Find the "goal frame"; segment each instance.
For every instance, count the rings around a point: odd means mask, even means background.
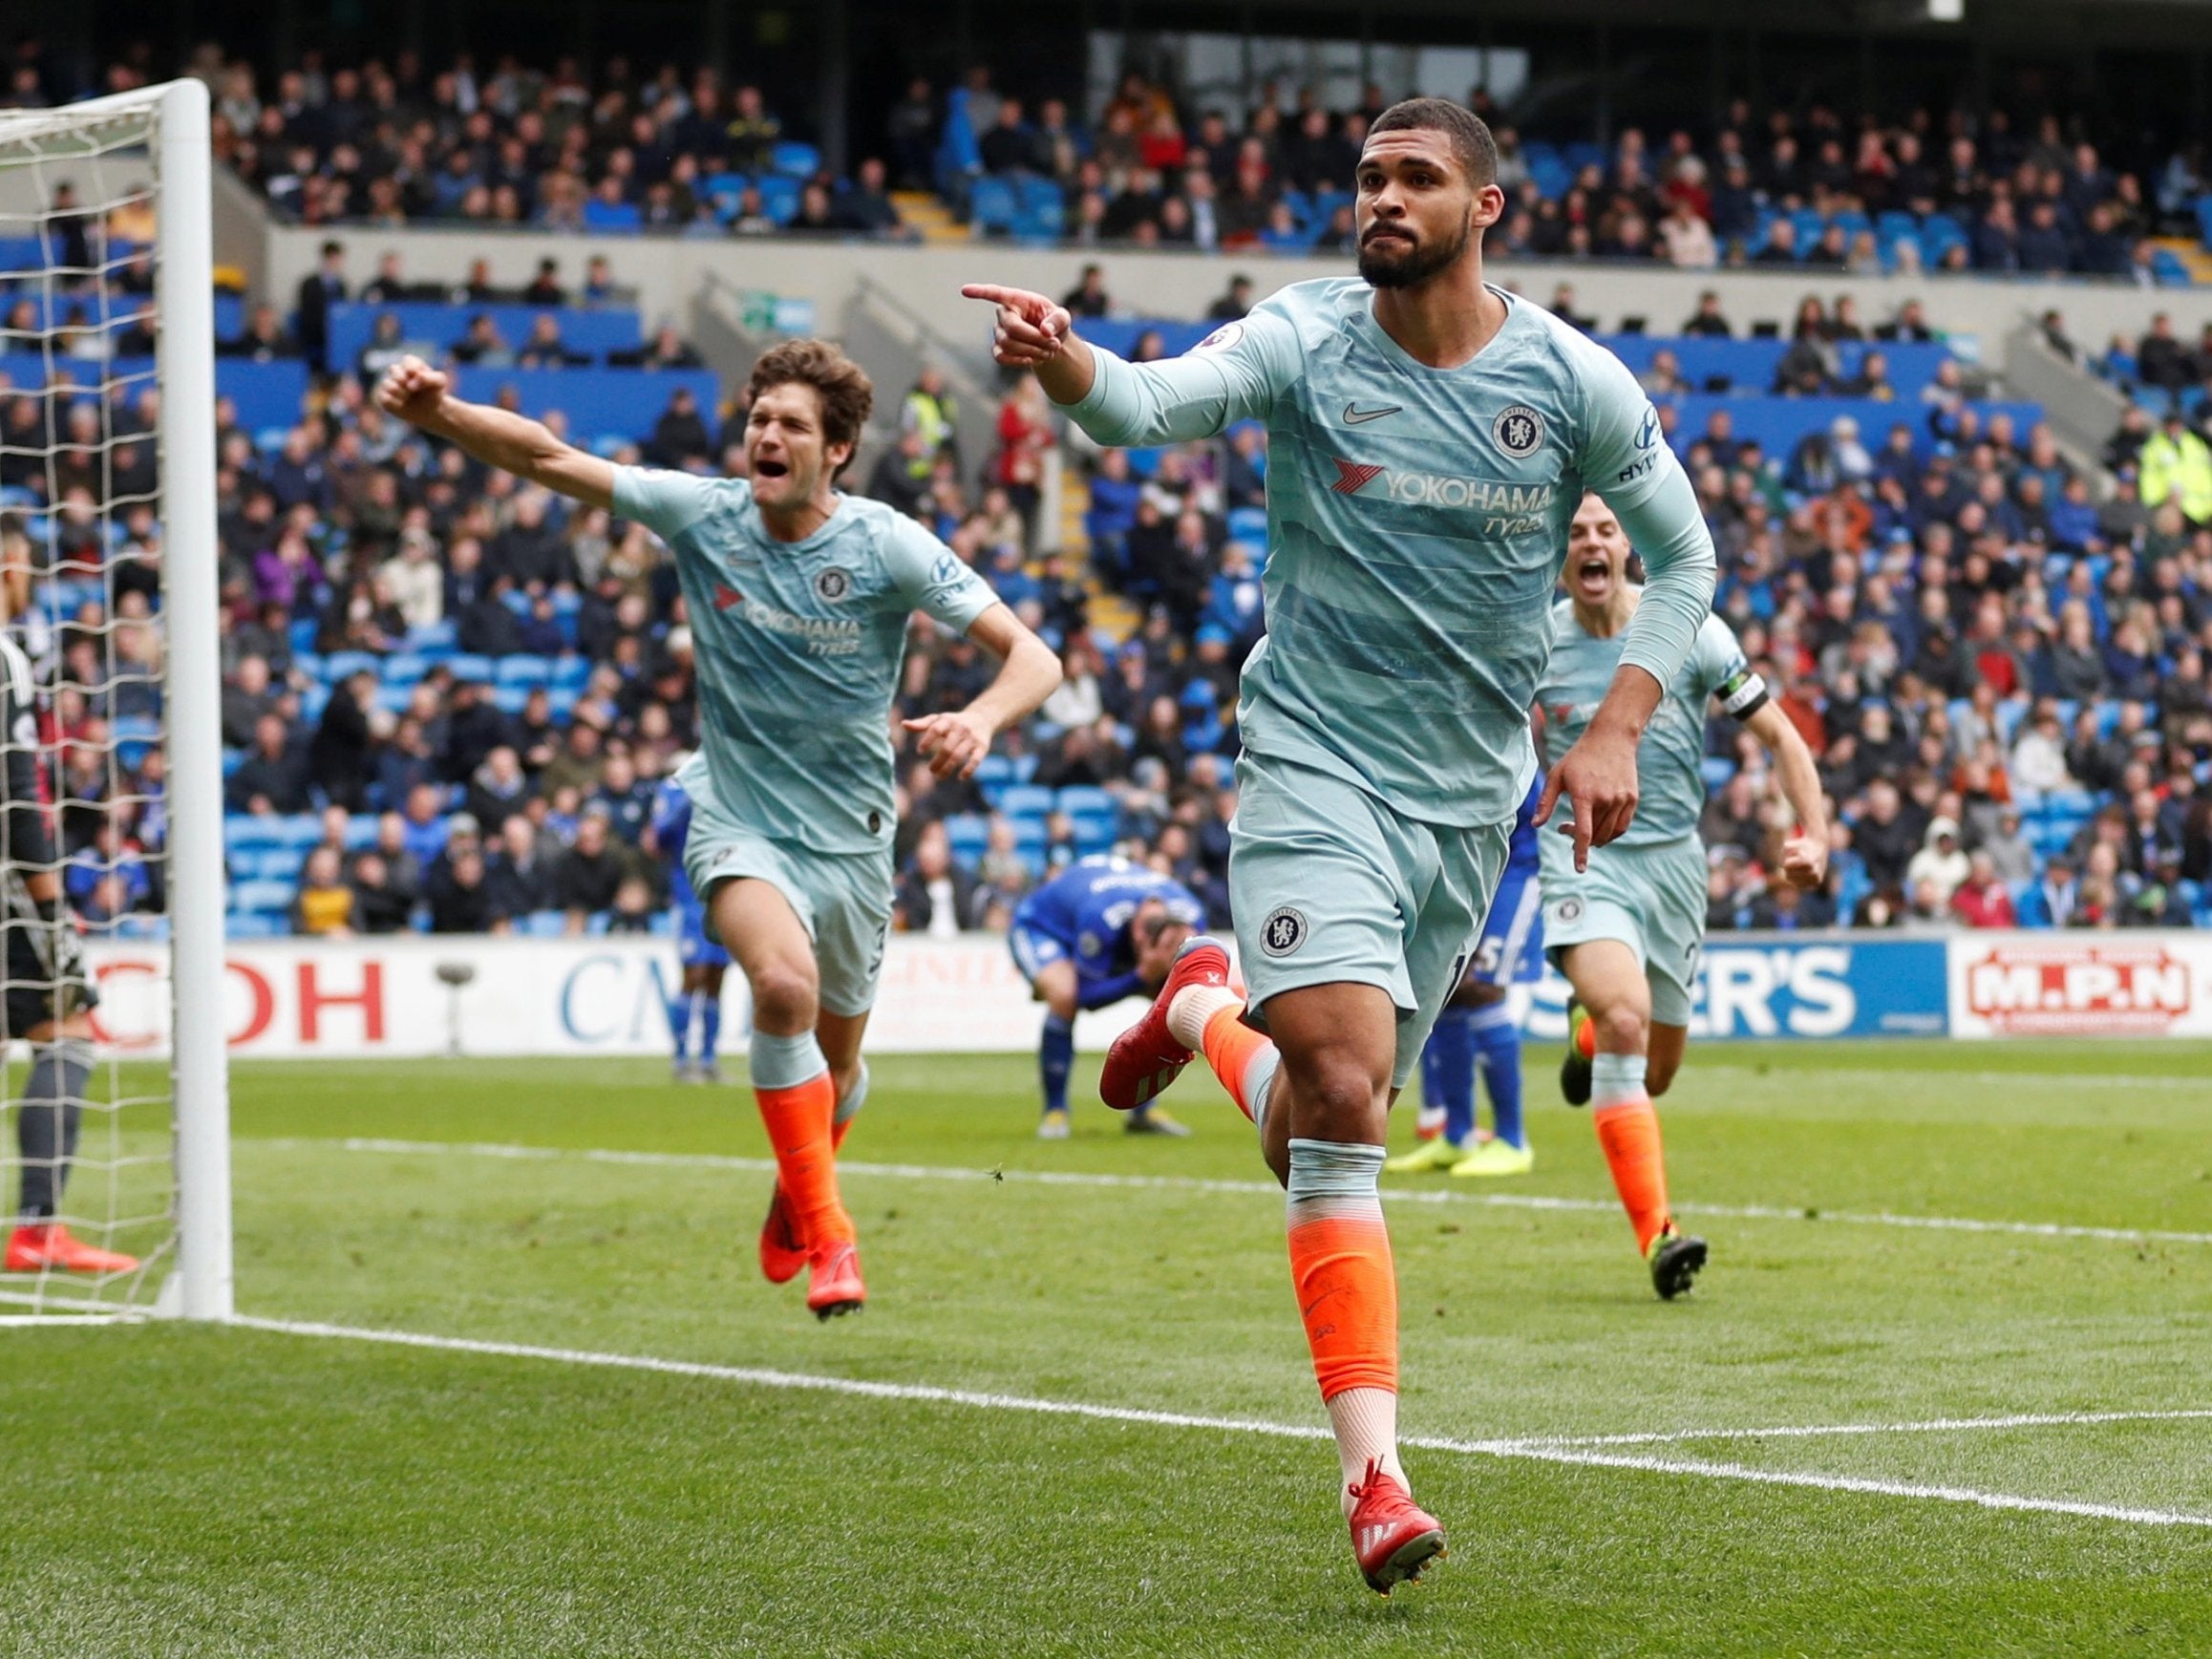
[[[158,246],[154,303],[160,325],[155,366],[161,413],[156,438],[162,543],[162,612],[167,666],[164,705],[169,869],[170,1047],[176,1262],[153,1303],[156,1315],[225,1322],[235,1315],[226,1035],[223,1017],[225,883],[223,859],[216,463],[210,102],[204,83],[189,78],[0,119],[0,137],[95,128],[115,117],[152,117],[148,150],[155,179]]]

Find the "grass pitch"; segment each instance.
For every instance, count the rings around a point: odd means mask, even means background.
[[[1536,1175],[1499,1184],[1390,1178],[1402,1315],[1409,1468],[1454,1546],[1432,1579],[1384,1603],[1358,1585],[1342,1530],[1320,1414],[1283,1262],[1280,1207],[1244,1121],[1196,1072],[1172,1102],[1199,1133],[1181,1143],[1125,1138],[1102,1107],[1080,1108],[1072,1143],[1036,1143],[1032,1066],[1022,1059],[885,1058],[845,1159],[872,1298],[865,1315],[821,1327],[753,1266],[765,1146],[742,1090],[674,1089],[648,1063],[449,1063],[241,1067],[234,1077],[240,1306],[249,1316],[537,1350],[471,1351],[278,1330],[145,1327],[0,1331],[0,1499],[16,1521],[0,1555],[0,1653],[36,1655],[1058,1654],[2171,1651],[2212,1650],[2212,1049],[2200,1045],[1919,1044],[1697,1049],[1663,1110],[1676,1205],[1715,1252],[1693,1299],[1654,1300],[1584,1117],[1552,1105],[1548,1052],[1529,1052]],[[1124,1415],[1042,1413],[1067,1401]]]

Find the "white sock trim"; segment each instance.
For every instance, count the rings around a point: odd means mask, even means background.
[[[1225,1008],[1242,1006],[1243,999],[1224,987],[1193,984],[1179,991],[1169,1006],[1166,1021],[1170,1034],[1186,1048],[1197,1051],[1202,1048],[1204,1031],[1215,1013]]]

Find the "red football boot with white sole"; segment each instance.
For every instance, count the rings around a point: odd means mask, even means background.
[[[800,1238],[795,1218],[778,1182],[772,1191],[772,1202],[760,1232],[758,1245],[759,1264],[764,1276],[772,1284],[785,1284],[794,1278],[808,1266],[808,1256]]]
[[[1179,991],[1194,985],[1229,986],[1229,959],[1223,946],[1202,935],[1182,946],[1165,981],[1145,1014],[1111,1045],[1101,1073],[1100,1094],[1105,1105],[1118,1111],[1132,1111],[1163,1094],[1194,1057],[1194,1052],[1180,1044],[1168,1030],[1167,1012]]]
[[[11,1272],[61,1271],[89,1274],[114,1274],[133,1271],[140,1265],[136,1257],[107,1250],[78,1241],[59,1223],[19,1224],[11,1233],[4,1255],[4,1270]]]
[[[1395,1584],[1416,1580],[1427,1563],[1445,1553],[1445,1537],[1440,1522],[1415,1505],[1405,1486],[1371,1459],[1363,1482],[1349,1489],[1356,1503],[1350,1518],[1350,1529],[1357,1564],[1370,1587],[1388,1597]]]
[[[861,1276],[857,1248],[852,1242],[831,1242],[812,1252],[808,1261],[811,1268],[807,1306],[821,1320],[858,1311],[864,1306],[866,1291]]]

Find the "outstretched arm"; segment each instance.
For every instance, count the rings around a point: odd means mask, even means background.
[[[1768,700],[1744,717],[1744,724],[1774,759],[1782,790],[1797,817],[1797,832],[1785,839],[1783,867],[1784,878],[1799,889],[1817,888],[1824,879],[1829,848],[1826,804],[1814,757],[1802,735],[1776,705]]]
[[[1212,436],[1241,418],[1266,416],[1278,393],[1294,379],[1301,366],[1295,330],[1286,317],[1263,306],[1237,325],[1223,327],[1180,358],[1133,365],[1074,336],[1069,313],[1041,293],[974,283],[961,292],[997,307],[992,354],[1002,366],[1032,369],[1045,392],[1094,439],[1109,446],[1143,446]]]
[[[389,371],[376,389],[376,401],[383,410],[432,435],[453,442],[476,459],[598,508],[612,507],[615,470],[610,462],[562,441],[540,422],[500,409],[465,401],[453,394],[450,376],[410,353]]]

